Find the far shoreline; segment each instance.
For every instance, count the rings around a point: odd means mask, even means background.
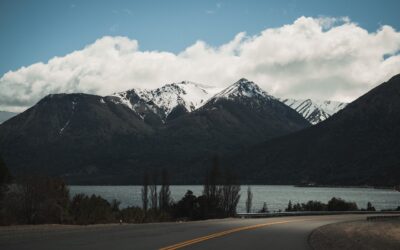
[[[400,193],[400,190],[397,190],[396,187],[388,186],[380,186],[358,185],[353,186],[349,185],[324,185],[296,184],[249,184],[245,183],[247,184],[240,184],[238,185],[245,186],[289,186],[299,188],[342,188],[349,189],[353,188],[372,189],[377,189],[399,191]],[[142,186],[142,184],[66,184],[69,186]],[[201,184],[169,184],[172,186],[204,186]]]

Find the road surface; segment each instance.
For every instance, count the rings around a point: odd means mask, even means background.
[[[0,228],[0,249],[60,249],[66,249],[70,250],[77,249],[110,249],[114,250],[121,249],[137,250],[142,249],[160,249],[164,250],[183,249],[283,249],[310,249],[308,242],[308,236],[316,228],[331,223],[365,219],[367,215],[326,215],[322,216],[301,216],[247,219],[232,218],[228,219],[186,222],[139,224],[80,226],[44,226],[32,227]]]

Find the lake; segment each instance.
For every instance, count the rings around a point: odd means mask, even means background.
[[[392,190],[367,188],[347,188],[325,187],[303,187],[268,185],[251,185],[253,196],[253,211],[260,210],[264,202],[266,201],[269,211],[285,210],[290,199],[294,203],[301,202],[306,202],[310,200],[314,200],[321,201],[325,203],[329,201],[332,197],[339,197],[349,201],[356,202],[359,208],[365,208],[369,200],[377,210],[386,209],[392,209],[400,206],[400,192]],[[82,193],[89,195],[94,194],[99,195],[110,201],[116,199],[121,202],[120,208],[131,206],[141,206],[141,186],[70,186],[71,195]],[[170,187],[172,197],[176,202],[183,197],[187,190],[192,190],[196,196],[201,195],[203,187],[199,185],[179,185]],[[245,212],[245,205],[247,185],[241,187],[241,198],[237,210],[239,212]]]

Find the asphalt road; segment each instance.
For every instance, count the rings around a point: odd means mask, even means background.
[[[117,225],[83,226],[46,226],[30,227],[0,228],[0,249],[69,249],[110,249],[114,250],[121,249],[161,249],[165,250],[180,249],[283,249],[310,249],[308,242],[308,236],[314,229],[327,224],[344,221],[359,220],[365,219],[367,215],[325,215],[323,216],[301,216],[270,218],[248,219],[229,219],[188,222]]]

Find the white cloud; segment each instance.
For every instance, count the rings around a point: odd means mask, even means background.
[[[249,37],[243,32],[239,33],[230,41],[218,47],[213,47],[202,41],[198,41],[178,54],[160,51],[139,51],[138,41],[123,37],[103,37],[82,49],[61,57],[56,57],[45,63],[40,62],[3,75],[0,79],[0,110],[22,110],[30,106],[49,93],[80,92],[104,95],[133,88],[154,88],[174,81],[189,80],[224,87],[243,77],[253,80],[271,94],[282,97],[328,99],[343,101],[351,101],[378,84],[386,80],[392,75],[400,73],[400,33],[389,26],[383,26],[375,32],[371,33],[346,18],[335,19],[329,18],[312,18],[300,17],[294,23],[277,28],[266,29],[259,34]]]

